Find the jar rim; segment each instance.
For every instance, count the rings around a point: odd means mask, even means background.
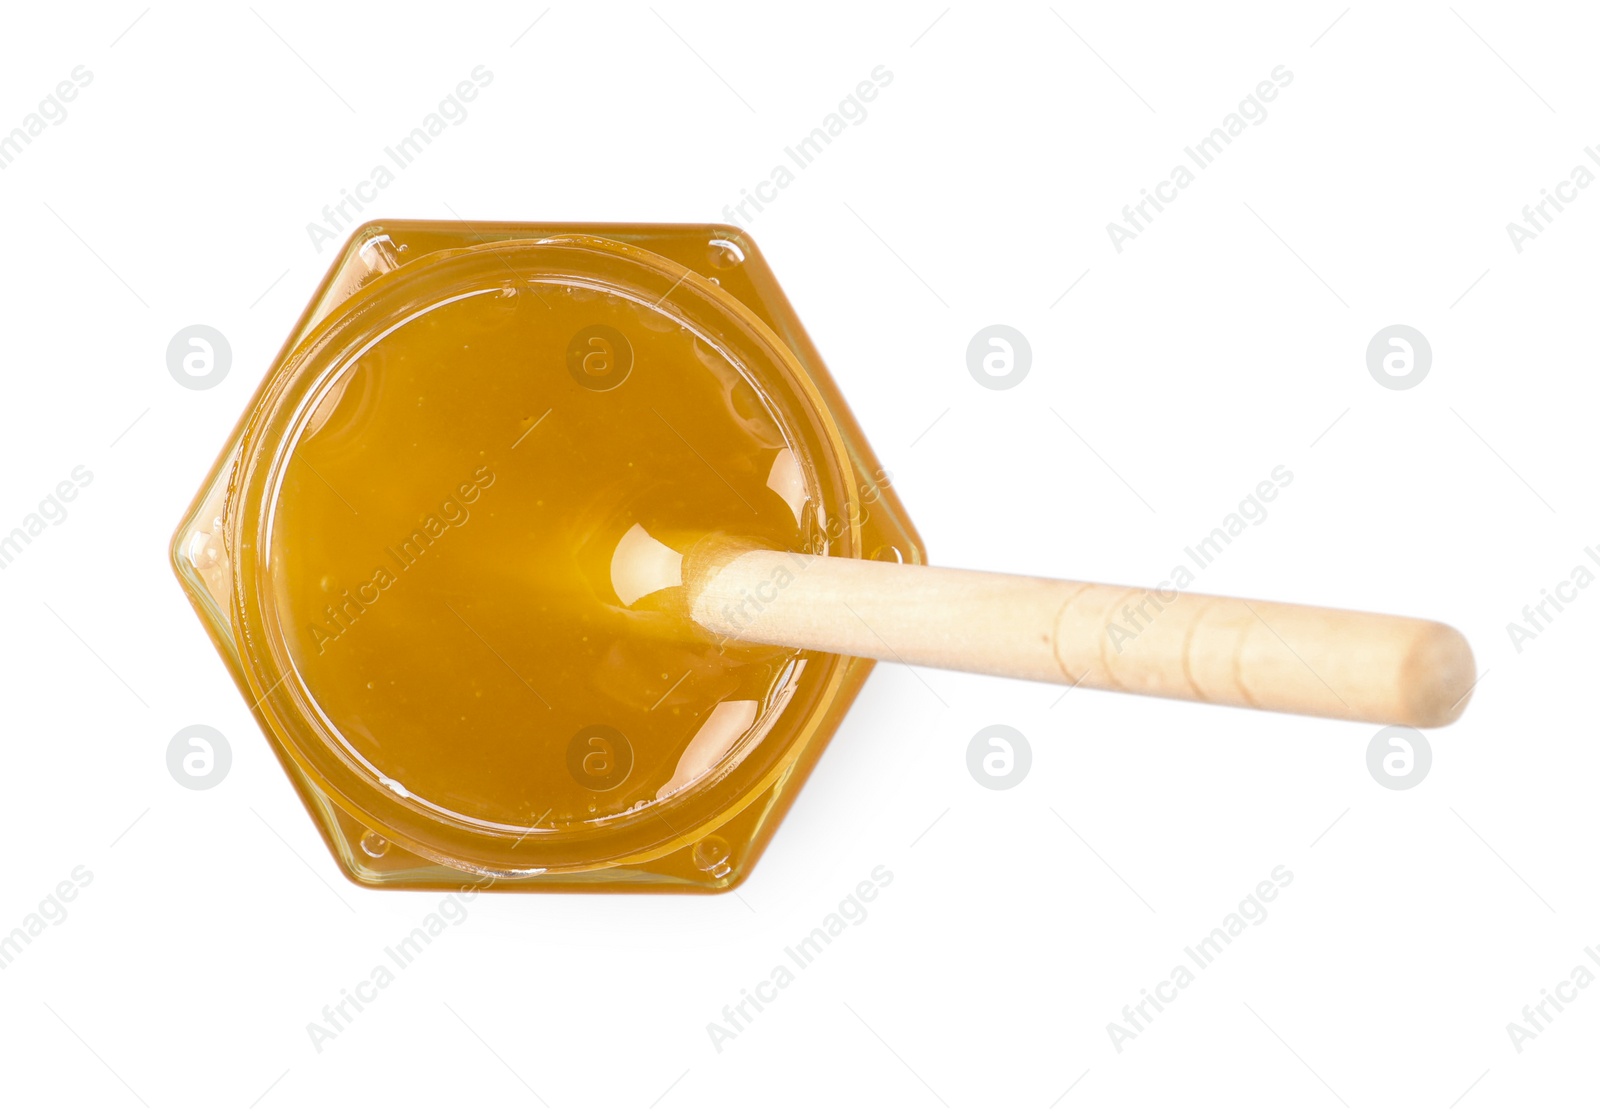
[[[232,600],[243,666],[261,711],[300,768],[344,809],[390,840],[439,863],[500,876],[587,869],[652,859],[691,844],[710,831],[718,818],[749,805],[772,787],[805,744],[842,685],[843,658],[816,654],[783,718],[788,728],[725,760],[701,779],[644,809],[565,829],[507,827],[443,813],[353,759],[296,669],[271,587],[268,557],[278,486],[318,400],[351,366],[356,356],[405,322],[485,284],[574,282],[648,300],[720,351],[757,391],[804,455],[824,515],[844,528],[826,541],[830,554],[859,555],[860,525],[847,511],[855,472],[832,414],[798,358],[759,317],[713,282],[648,250],[590,235],[575,234],[532,240],[501,241],[434,252],[367,282],[322,321],[281,361],[245,426],[228,506],[230,536],[240,543],[233,569]]]

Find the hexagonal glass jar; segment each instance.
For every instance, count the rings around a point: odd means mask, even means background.
[[[922,546],[885,474],[757,247],[739,229],[695,225],[553,225],[396,221],[365,224],[351,236],[288,338],[173,537],[171,558],[179,579],[275,753],[342,870],[356,883],[378,887],[445,889],[486,884],[506,889],[727,890],[744,880],[870,672],[872,661],[803,651],[781,672],[782,699],[689,779],[679,772],[649,798],[583,816],[501,816],[453,810],[384,773],[380,749],[352,747],[283,632],[305,617],[288,616],[273,579],[284,560],[273,526],[280,519],[285,475],[314,419],[347,394],[353,377],[386,375],[369,357],[386,338],[417,322],[448,329],[446,308],[478,295],[561,294],[575,290],[675,322],[752,388],[792,443],[813,519],[816,552],[915,563],[924,561]],[[571,393],[580,369],[531,343],[524,375],[532,393],[544,382]],[[529,758],[570,748],[564,733],[545,738],[531,732]],[[524,686],[515,647],[483,642]],[[406,695],[413,702],[460,700],[441,693]]]

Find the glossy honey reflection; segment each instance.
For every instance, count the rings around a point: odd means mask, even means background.
[[[648,304],[580,286],[508,278],[501,284],[438,302],[383,333],[315,395],[274,494],[270,539],[271,582],[285,645],[304,687],[354,763],[397,795],[473,824],[558,831],[644,809],[704,778],[761,738],[804,666],[786,650],[718,644],[657,610],[628,607],[641,592],[617,584],[610,566],[618,541],[631,530],[671,543],[729,531],[781,550],[806,548],[812,514],[806,481],[788,435],[753,384],[712,345]]]

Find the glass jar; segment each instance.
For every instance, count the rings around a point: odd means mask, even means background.
[[[769,549],[921,563],[923,549],[889,482],[757,248],[742,232],[711,226],[378,222],[355,231],[266,376],[172,541],[173,567],[265,734],[344,872],[363,885],[446,889],[489,879],[495,887],[726,890],[743,880],[865,680],[870,660],[714,641],[684,620],[671,584],[636,603],[619,594],[611,565],[617,539],[631,530],[680,548],[711,532],[750,536]]]

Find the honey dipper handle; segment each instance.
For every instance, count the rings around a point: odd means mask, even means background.
[[[1441,623],[1394,616],[1048,579],[747,549],[685,566],[691,613],[699,624],[725,638],[1062,684],[1359,721],[1429,727],[1455,721],[1475,680],[1473,654],[1461,633]]]

